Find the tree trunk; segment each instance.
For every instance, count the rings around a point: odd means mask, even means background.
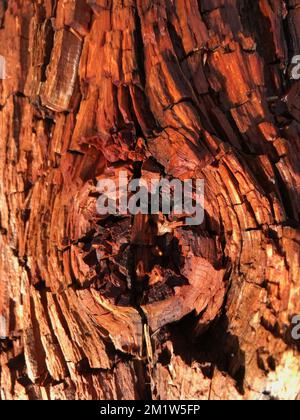
[[[0,274],[0,311],[1,321],[0,376],[1,399],[223,399],[298,399],[300,392],[299,343],[291,338],[292,317],[300,312],[300,145],[300,82],[289,79],[291,58],[300,53],[300,0],[9,0],[0,2],[0,53],[6,61],[6,78],[0,81]],[[101,217],[96,210],[98,180],[116,179],[121,170],[146,180],[163,177],[205,180],[205,221],[200,227],[183,226],[184,217],[150,216]]]

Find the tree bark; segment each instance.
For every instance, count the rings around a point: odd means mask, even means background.
[[[1,399],[212,399],[297,399],[300,395],[300,371],[299,344],[291,337],[291,318],[300,312],[300,166],[299,162],[300,108],[299,104],[300,82],[289,79],[291,58],[300,53],[300,0],[291,0],[9,0],[0,2],[0,53],[6,60],[6,79],[0,81],[0,275],[0,311],[2,327],[0,350],[0,377]],[[182,226],[183,217],[152,216],[100,217],[96,210],[97,182],[103,178],[116,179],[123,170],[146,181],[163,177],[205,180],[205,222],[199,227]]]

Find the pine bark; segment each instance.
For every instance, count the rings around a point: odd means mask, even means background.
[[[0,82],[0,316],[7,329],[0,343],[0,399],[155,399],[297,399],[300,395],[300,371],[299,344],[291,338],[291,318],[300,312],[300,145],[300,82],[289,79],[291,58],[300,53],[300,0],[10,0],[0,2],[0,53],[6,60],[6,79]],[[100,217],[96,211],[97,181],[104,178],[116,179],[121,169],[145,180],[163,177],[205,179],[205,222],[199,227],[181,226],[182,217],[174,221],[165,216]]]

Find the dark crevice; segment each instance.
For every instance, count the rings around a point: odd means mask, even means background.
[[[282,204],[284,207],[287,217],[292,220],[296,220],[297,216],[297,215],[294,214],[294,208],[292,202],[291,193],[285,183],[276,165],[273,165],[273,169],[275,174],[282,200]]]
[[[145,67],[145,60],[144,45],[142,33],[141,20],[138,12],[136,9],[135,16],[135,25],[136,29],[134,33],[135,38],[136,48],[135,54],[136,54],[139,72],[139,75],[141,79],[142,87],[145,87],[146,80]]]
[[[45,33],[45,45],[44,58],[44,62],[41,68],[41,82],[45,82],[47,80],[46,73],[47,68],[50,63],[52,50],[53,50],[54,42],[54,31],[53,29],[51,20],[49,19],[44,23],[45,27],[44,31]]]
[[[8,8],[8,0],[1,0],[0,5],[0,29],[4,28],[5,20],[5,14]]]
[[[191,366],[192,362],[196,361],[200,366],[207,377],[212,378],[214,367],[218,367],[218,371],[225,372],[236,381],[236,387],[239,393],[243,395],[245,392],[244,388],[245,368],[245,354],[240,347],[239,338],[233,335],[229,330],[229,322],[224,311],[222,316],[216,319],[212,325],[200,337],[195,338],[191,330],[196,326],[198,317],[193,312],[177,323],[169,325],[166,329],[167,333],[164,340],[159,339],[160,344],[164,350],[163,342],[167,339],[172,341],[175,356],[179,355],[188,366]],[[159,361],[163,363],[168,360],[168,352],[164,351],[160,356]]]

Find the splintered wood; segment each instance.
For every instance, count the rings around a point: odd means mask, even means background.
[[[291,79],[291,58],[300,54],[300,0],[165,0],[44,0],[38,1],[12,0],[0,3],[0,57],[4,57],[7,72],[0,85],[0,399],[100,399],[104,400],[125,399],[300,399],[300,342],[292,339],[293,317],[300,313],[300,81]],[[108,179],[116,182],[121,171],[146,183],[164,178],[205,179],[205,219],[201,226],[186,226],[185,216],[147,215],[100,216],[96,211],[98,181]]]

